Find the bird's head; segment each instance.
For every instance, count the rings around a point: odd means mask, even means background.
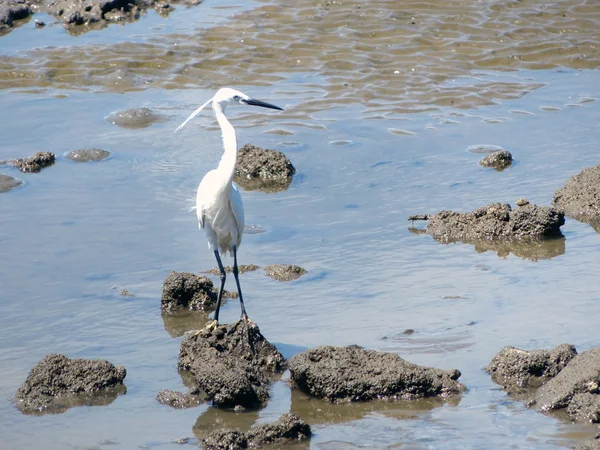
[[[219,104],[224,108],[225,106],[239,104],[244,105],[259,106],[272,109],[281,110],[283,109],[279,107],[253,98],[237,90],[228,87],[219,89],[213,99],[214,102]]]
[[[283,110],[282,108],[266,102],[251,98],[247,95],[237,90],[225,87],[218,90],[214,97],[209,100],[192,113],[175,131],[177,132],[182,128],[193,118],[202,111],[202,109],[212,102],[215,109],[217,106],[223,111],[227,105],[233,105],[237,104],[263,107],[278,110]]]

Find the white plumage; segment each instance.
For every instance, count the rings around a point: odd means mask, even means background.
[[[238,151],[235,130],[224,114],[225,107],[229,104],[238,104],[260,106],[273,109],[283,110],[277,106],[251,98],[239,91],[229,88],[221,88],[214,97],[202,105],[187,118],[175,131],[180,130],[205,107],[212,102],[213,111],[221,128],[224,148],[224,152],[217,168],[207,173],[198,186],[196,202],[196,209],[199,225],[204,231],[207,237],[209,247],[214,253],[219,267],[221,281],[214,318],[217,323],[226,276],[221,260],[220,255],[229,252],[234,258],[233,272],[238,290],[243,319],[247,319],[241,290],[239,282],[237,262],[237,250],[241,243],[245,223],[242,199],[238,187],[233,183]]]

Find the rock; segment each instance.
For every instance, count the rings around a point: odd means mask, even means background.
[[[18,168],[21,172],[28,173],[36,173],[40,172],[44,168],[53,165],[55,161],[55,155],[50,152],[36,152],[35,154],[27,158],[21,158],[12,160],[8,160],[0,161],[0,164],[4,164],[9,163]]]
[[[239,273],[243,273],[247,272],[254,271],[260,268],[259,266],[253,264],[250,264],[246,265],[238,265],[238,271]],[[221,275],[218,267],[215,267],[205,272],[205,273],[209,273],[213,275],[217,276]],[[230,273],[232,273],[234,267],[230,266],[224,266],[225,272]]]
[[[266,445],[282,445],[287,443],[291,443],[309,439],[312,433],[310,425],[303,421],[296,414],[288,413],[282,415],[278,420],[272,423],[264,424],[260,424],[253,427],[248,431],[247,436],[250,447],[258,447]]]
[[[289,368],[293,382],[304,392],[318,398],[333,402],[369,401],[375,399],[396,399],[409,400],[426,397],[444,397],[461,393],[466,388],[456,380],[461,376],[458,370],[443,370],[419,366],[408,362],[394,354],[363,349],[357,346],[340,347],[323,346],[305,351],[292,357],[289,362]]]
[[[127,18],[132,19],[139,17],[139,9],[135,5],[136,1],[126,0],[53,0],[47,4],[47,12],[53,15],[59,19],[64,23],[70,25],[85,25],[106,20],[110,20],[108,13],[116,10],[126,15]]]
[[[280,151],[259,148],[250,144],[247,144],[239,149],[234,181],[246,190],[260,190],[268,192],[275,192],[286,190],[289,186],[295,173],[295,168],[287,157]]]
[[[442,211],[434,215],[430,215],[427,233],[432,235],[436,240],[444,243],[457,241],[470,242],[485,240],[537,240],[562,236],[560,228],[564,223],[564,214],[553,208],[528,204],[513,210],[507,203],[493,203],[477,209],[469,213],[458,213],[450,211]]]
[[[497,171],[502,171],[507,168],[512,164],[513,159],[512,155],[509,151],[505,150],[500,150],[502,151],[497,151],[486,156],[480,160],[479,164],[484,167],[489,168],[493,168]]]
[[[265,267],[266,274],[270,277],[275,279],[279,281],[287,281],[294,280],[307,273],[305,269],[301,267],[293,265],[288,265],[275,264]]]
[[[80,162],[99,161],[105,159],[110,156],[110,152],[101,149],[95,148],[83,148],[85,149],[74,150],[66,154],[65,157],[73,161]]]
[[[217,297],[213,289],[213,284],[211,280],[204,276],[199,276],[186,272],[177,272],[173,271],[167,277],[164,282],[161,300],[161,307],[163,310],[172,311],[183,309],[196,310],[201,310],[215,305]]]
[[[558,374],[577,354],[575,347],[569,344],[561,344],[551,350],[534,350],[528,351],[509,346],[502,349],[484,369],[491,374],[493,381],[510,391],[515,387],[519,388],[538,387]]]
[[[574,421],[600,423],[600,346],[582,353],[573,358],[565,368],[553,378],[542,386],[536,391],[534,400],[532,404],[538,411],[545,412],[560,410],[565,410]]]
[[[0,0],[0,30],[12,27],[15,20],[25,19],[31,15],[32,13],[30,6],[26,0]]]
[[[11,176],[5,175],[0,174],[0,193],[7,192],[20,186],[23,185],[23,181],[17,178]]]
[[[198,388],[208,396],[215,406],[232,408],[238,405],[248,408],[255,408],[264,404],[268,398],[269,375],[281,373],[285,367],[285,360],[275,347],[264,338],[257,325],[250,321],[246,323],[242,320],[230,325],[222,324],[215,327],[214,322],[196,333],[187,333],[181,344],[178,367],[191,373]]]
[[[26,380],[18,390],[14,399],[17,407],[27,414],[33,414],[43,412],[65,412],[69,407],[88,405],[109,404],[119,395],[125,392],[123,381],[127,373],[123,366],[115,366],[110,362],[102,360],[70,359],[63,355],[57,354],[51,354],[42,359],[30,372]]]
[[[429,220],[429,215],[425,214],[418,214],[416,215],[412,215],[408,217],[408,220],[411,221],[420,221]]]
[[[218,430],[211,433],[203,439],[204,448],[207,450],[216,449],[235,449],[258,448],[265,446],[271,448],[276,444],[278,449],[283,445],[309,439],[312,433],[310,426],[295,414],[289,413],[282,415],[278,420],[272,423],[258,425],[254,426],[246,433],[235,430]]]
[[[183,393],[175,391],[164,390],[157,394],[157,399],[160,403],[177,409],[181,409],[193,407],[198,406],[202,401],[202,399],[195,395],[188,393]]]
[[[235,450],[248,448],[248,441],[245,433],[235,430],[225,430],[221,429],[213,432],[208,435],[202,440],[204,450]]]
[[[155,113],[151,110],[147,108],[140,108],[136,109],[129,109],[112,113],[106,117],[106,121],[124,128],[130,128],[134,129],[145,128],[154,123],[164,121],[163,117]],[[64,0],[69,1],[71,0]]]
[[[600,233],[600,165],[583,169],[580,173],[570,178],[564,186],[559,189],[554,193],[553,204],[555,207],[564,210],[566,215],[578,220],[589,223]]]
[[[574,446],[574,450],[600,450],[600,434],[596,436],[595,440],[586,442],[575,447]]]
[[[530,203],[527,198],[521,198],[515,202],[517,206],[522,207],[520,206],[524,206]]]

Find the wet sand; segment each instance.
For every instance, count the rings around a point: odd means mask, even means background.
[[[534,412],[501,392],[482,369],[502,347],[547,348],[569,341],[582,351],[597,345],[600,235],[590,226],[567,217],[560,248],[531,259],[523,249],[483,250],[468,244],[442,244],[409,232],[408,214],[445,209],[468,211],[494,201],[513,203],[524,196],[534,204],[549,205],[555,190],[583,168],[598,164],[598,70],[598,50],[589,44],[598,40],[598,5],[590,1],[544,7],[543,2],[464,5],[410,2],[397,6],[392,2],[301,3],[261,2],[241,16],[207,2],[189,10],[179,8],[166,20],[150,14],[141,21],[72,37],[55,25],[36,30],[30,21],[0,39],[0,102],[4,106],[0,160],[27,156],[41,150],[56,153],[57,163],[37,174],[22,174],[14,168],[0,167],[0,173],[24,180],[22,187],[0,194],[0,240],[2,247],[0,318],[0,433],[7,448],[28,448],[43,441],[46,448],[182,448],[175,440],[194,436],[193,425],[211,413],[207,405],[175,412],[154,400],[160,389],[186,390],[176,368],[180,339],[167,333],[160,311],[161,284],[171,270],[198,272],[215,264],[190,209],[199,180],[221,157],[221,140],[212,116],[203,114],[183,133],[171,134],[178,124],[223,82],[287,109],[282,115],[230,109],[240,142],[283,151],[298,170],[288,190],[275,193],[243,192],[248,223],[266,232],[245,235],[239,263],[266,266],[275,262],[297,264],[309,272],[297,280],[282,284],[257,271],[241,275],[247,310],[262,332],[287,357],[312,346],[354,344],[395,353],[416,364],[462,370],[461,382],[470,388],[458,403],[437,407],[350,408],[347,412],[317,412],[281,381],[274,386],[268,406],[250,417],[224,413],[229,423],[268,422],[291,410],[315,425],[311,448],[405,445],[415,448],[565,448],[594,436],[595,427],[577,426]],[[23,417],[9,402],[31,367],[48,353],[63,353],[70,357],[103,358],[127,367],[127,393],[105,407],[71,409],[63,415]],[[167,119],[143,129],[123,129],[103,119],[111,113],[146,106]],[[477,166],[481,156],[466,150],[477,145],[498,145],[514,154],[513,166],[500,173]],[[62,156],[79,148],[100,148],[112,153],[109,159],[81,164]],[[236,321],[240,306],[231,301],[221,310],[224,321]],[[116,285],[135,293],[135,297],[119,295]],[[34,43],[58,48],[33,49]]]

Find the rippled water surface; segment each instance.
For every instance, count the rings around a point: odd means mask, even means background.
[[[568,448],[598,432],[593,426],[577,426],[532,411],[505,395],[482,369],[504,345],[544,349],[568,341],[582,350],[599,345],[600,235],[588,225],[567,218],[563,239],[539,245],[438,244],[406,217],[446,209],[466,211],[494,201],[550,203],[554,191],[582,168],[600,163],[599,51],[600,7],[596,1],[524,2],[265,1],[241,4],[206,2],[194,8],[179,7],[167,19],[152,13],[136,22],[72,36],[47,17],[48,26],[38,31],[30,21],[0,38],[0,160],[26,156],[43,149],[57,154],[57,163],[38,174],[23,174],[8,166],[0,166],[0,175],[16,177],[24,184],[0,194],[0,448],[94,449],[181,448],[178,438],[192,445],[216,424],[243,428],[293,410],[314,425],[315,437],[301,448],[335,449],[400,447],[413,449]],[[175,412],[153,398],[162,389],[185,390],[175,366],[182,332],[204,325],[206,316],[174,318],[160,315],[161,284],[171,270],[199,272],[215,266],[191,211],[198,182],[220,160],[221,146],[217,123],[206,112],[175,136],[172,131],[222,84],[286,108],[282,113],[239,108],[228,110],[241,142],[284,151],[298,171],[289,189],[280,193],[244,192],[246,216],[252,231],[246,234],[239,256],[242,264],[297,264],[310,272],[296,281],[280,284],[260,271],[244,273],[241,280],[250,316],[287,357],[312,346],[355,344],[396,353],[417,364],[460,369],[469,392],[453,401],[329,406],[290,391],[284,381],[273,385],[271,403],[261,412],[235,415],[206,406]],[[22,416],[9,401],[33,365],[48,353],[64,353],[71,357],[104,358],[127,367],[127,393],[108,406],[74,408],[61,415]],[[122,128],[105,119],[113,112],[146,107],[161,118],[145,127]],[[472,150],[494,146],[511,150],[516,162],[502,173],[477,166],[482,154]],[[79,164],[63,156],[82,147],[109,150],[109,159]],[[230,300],[223,309],[222,320],[237,319],[239,306]]]

